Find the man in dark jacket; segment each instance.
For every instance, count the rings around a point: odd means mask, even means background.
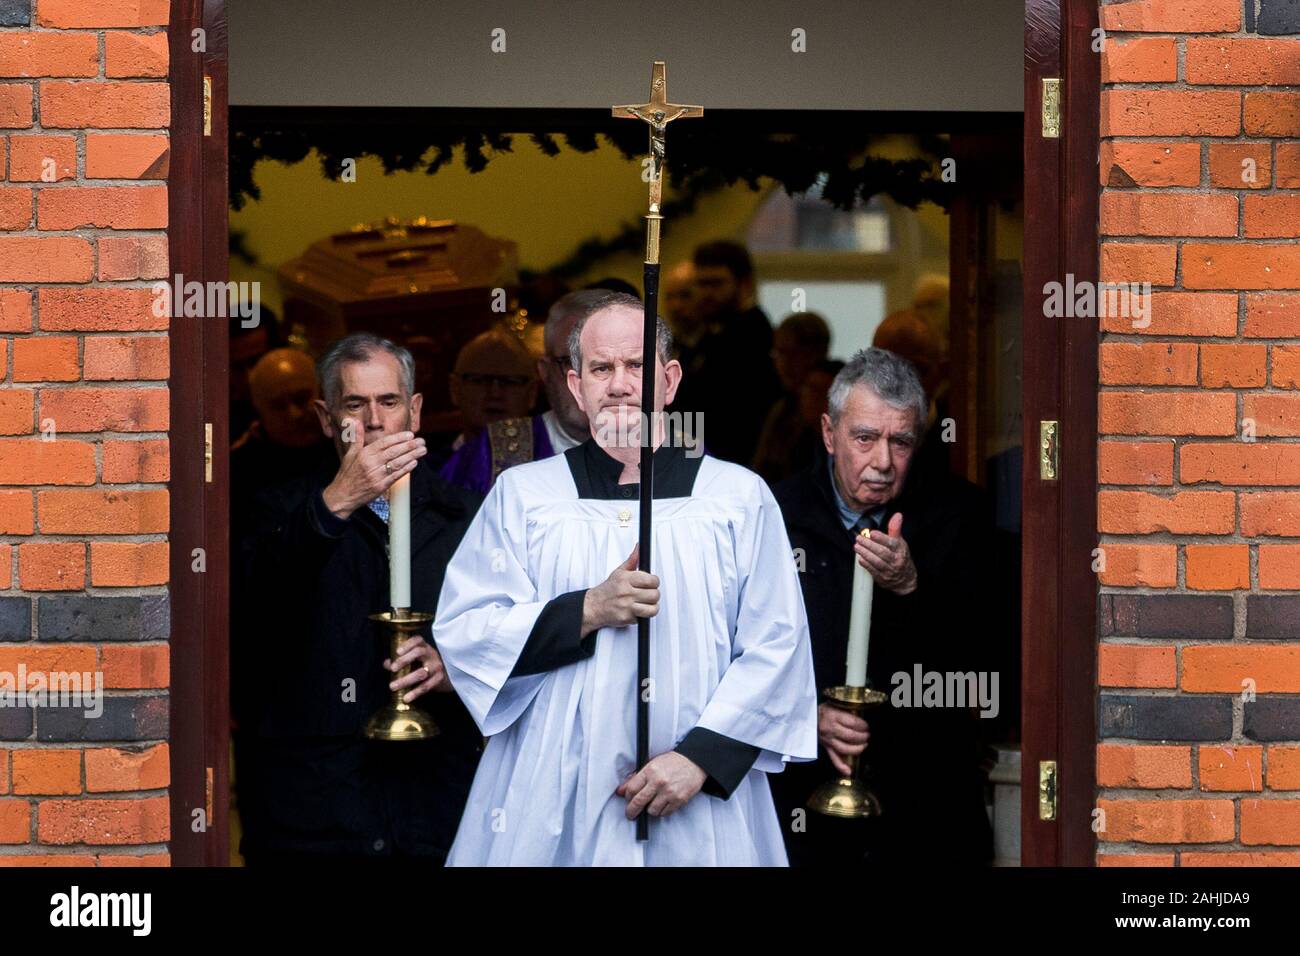
[[[680,358],[684,369],[683,386],[671,408],[676,411],[703,414],[703,440],[712,455],[747,466],[752,462],[766,416],[782,393],[772,356],[773,330],[767,315],[757,304],[753,263],[744,245],[719,239],[702,245],[694,253],[696,307],[707,329],[692,348],[682,348]]]
[[[990,553],[978,488],[943,474],[909,482],[909,466],[922,437],[927,406],[923,390],[909,362],[874,347],[858,353],[836,377],[822,426],[825,449],[812,466],[774,487],[799,566],[819,688],[844,684],[854,564],[861,561],[874,578],[867,681],[891,699],[861,719],[823,703],[819,710],[819,759],[813,763],[791,764],[770,779],[792,866],[870,861],[873,865],[983,864],[991,853],[991,830],[984,805],[976,712],[982,699],[931,698],[923,707],[916,678],[925,673],[970,674],[981,688],[995,691],[981,712],[996,715],[996,686],[987,671],[980,627],[991,593],[986,584]],[[865,821],[847,821],[800,811],[815,787],[844,773],[848,756],[860,754],[870,768],[865,777],[881,800],[883,814]]]
[[[390,662],[386,641],[367,615],[389,609],[387,489],[402,475],[411,475],[412,610],[434,612],[445,569],[478,505],[477,495],[446,485],[423,460],[425,443],[417,437],[421,396],[413,393],[414,364],[408,351],[373,335],[357,334],[338,341],[319,361],[323,399],[317,403],[322,429],[338,453],[309,474],[259,494],[238,552],[238,599],[232,637],[238,799],[244,832],[241,850],[249,864],[363,864],[393,858],[437,865],[446,857],[467,797],[483,741],[451,688],[436,649],[422,637],[412,638]],[[373,742],[362,735],[367,719],[389,699],[391,687],[432,714],[442,733],[432,741]],[[398,681],[392,673],[409,662],[414,670]]]
[[[232,534],[235,540],[241,539],[246,531],[238,524],[251,516],[253,499],[263,490],[302,476],[322,459],[337,461],[332,443],[322,434],[314,407],[319,393],[314,360],[303,351],[290,347],[271,350],[259,360],[248,374],[251,400],[256,416],[245,432],[232,444],[230,454],[230,510],[233,521]]]

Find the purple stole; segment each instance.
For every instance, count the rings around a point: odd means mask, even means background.
[[[542,415],[530,418],[511,418],[491,423],[474,439],[461,446],[448,460],[439,471],[439,476],[450,483],[485,495],[499,474],[507,468],[517,464],[553,456],[554,452]]]

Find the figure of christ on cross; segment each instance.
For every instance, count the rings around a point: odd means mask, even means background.
[[[666,95],[666,64],[662,61],[655,61],[652,69],[651,100],[645,104],[616,106],[612,108],[614,118],[638,118],[650,125],[650,154],[652,162],[652,176],[650,182],[650,213],[658,213],[662,202],[662,175],[666,154],[666,128],[668,123],[681,118],[694,118],[703,116],[703,107],[667,103]]]

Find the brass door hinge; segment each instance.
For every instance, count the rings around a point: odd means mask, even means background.
[[[206,75],[203,78],[203,136],[210,136],[212,131],[212,82],[210,76]]]
[[[1059,475],[1059,423],[1054,420],[1040,422],[1040,480],[1056,480]]]
[[[1044,78],[1042,82],[1041,105],[1041,125],[1043,138],[1059,138],[1061,118],[1060,78]]]
[[[1054,821],[1057,817],[1058,783],[1056,761],[1040,761],[1039,786],[1039,819],[1046,821]]]
[[[204,456],[204,463],[205,483],[211,483],[213,480],[213,425],[210,423],[205,423],[204,428],[204,441],[205,445]]]
[[[206,767],[205,802],[206,823],[209,827],[212,825],[214,810],[214,772],[212,767]]]

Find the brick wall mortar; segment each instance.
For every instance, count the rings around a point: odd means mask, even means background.
[[[1102,672],[1098,804],[1131,804],[1097,836],[1100,863],[1138,854],[1150,865],[1204,864],[1207,851],[1228,854],[1209,861],[1234,862],[1243,853],[1274,853],[1266,862],[1300,866],[1300,827],[1275,820],[1261,824],[1259,814],[1300,803],[1300,790],[1271,790],[1267,784],[1271,749],[1292,746],[1300,736],[1300,675],[1287,670],[1291,655],[1300,661],[1300,580],[1285,580],[1285,587],[1261,587],[1262,548],[1300,545],[1300,517],[1286,515],[1276,527],[1248,529],[1242,522],[1247,496],[1263,492],[1300,496],[1300,467],[1278,467],[1271,473],[1197,474],[1197,452],[1225,458],[1242,445],[1242,421],[1257,399],[1300,394],[1274,382],[1274,364],[1300,337],[1300,317],[1260,338],[1249,333],[1251,302],[1278,302],[1300,294],[1300,274],[1286,273],[1279,287],[1253,289],[1250,268],[1240,266],[1204,281],[1197,256],[1228,260],[1230,250],[1256,248],[1288,254],[1300,238],[1300,221],[1279,223],[1277,201],[1300,193],[1280,185],[1279,146],[1296,142],[1300,128],[1269,126],[1251,117],[1251,104],[1272,93],[1300,99],[1300,86],[1261,83],[1258,76],[1238,74],[1199,84],[1192,52],[1203,37],[1235,44],[1263,42],[1239,0],[1194,0],[1177,6],[1180,23],[1161,22],[1162,11],[1175,7],[1150,0],[1101,2],[1107,46],[1158,37],[1174,42],[1177,70],[1175,80],[1102,83],[1102,249],[1154,245],[1176,249],[1171,285],[1153,284],[1154,293],[1235,294],[1235,328],[1180,326],[1141,330],[1103,321],[1099,338],[1103,372],[1099,437],[1102,445],[1174,442],[1168,473],[1159,454],[1139,462],[1136,450],[1117,476],[1125,481],[1156,477],[1165,483],[1121,484],[1099,480],[1099,547],[1159,546],[1146,554],[1153,563],[1175,548],[1175,584],[1167,587],[1144,584],[1140,563],[1131,580],[1099,584],[1103,613],[1099,638],[1099,659],[1121,662]],[[1211,493],[1231,496],[1231,522],[1196,526],[1196,517],[1160,511],[1152,501],[1131,499],[1133,508],[1146,507],[1149,524],[1109,525],[1102,506],[1116,492],[1134,492],[1172,500],[1181,495]],[[1101,755],[1155,745],[1188,750],[1191,772],[1187,787],[1162,787],[1159,768],[1135,769],[1135,780],[1102,779]],[[1148,351],[1149,380],[1131,384],[1118,364],[1107,378],[1107,349],[1135,344],[1196,348],[1190,382],[1175,370],[1178,358]],[[1207,230],[1206,215],[1152,205],[1129,210],[1123,196],[1172,197],[1171,203],[1194,203],[1197,197],[1235,197],[1233,236],[1182,235]],[[1236,93],[1236,131],[1200,126],[1189,116],[1174,136],[1151,131],[1208,94]],[[1259,790],[1219,789],[1202,774],[1202,763],[1258,752]],[[1260,182],[1235,184],[1225,178],[1223,144],[1262,146]],[[1217,405],[1168,405],[1185,396],[1232,394],[1233,435],[1191,435],[1190,431],[1223,428]],[[1169,116],[1138,109],[1109,128],[1108,106],[1134,93],[1156,93]],[[1284,451],[1300,444],[1300,431],[1282,419],[1278,436],[1260,416],[1254,444]],[[1200,144],[1194,178],[1157,159],[1162,145]],[[1227,689],[1238,676],[1282,683],[1283,690],[1259,691],[1255,701]],[[1296,706],[1293,735],[1273,740],[1289,712],[1270,718],[1258,706],[1292,706]],[[1291,234],[1267,238],[1250,233],[1255,208],[1280,232]],[[1207,345],[1257,347],[1249,353],[1220,350],[1221,371],[1207,366]],[[1283,42],[1288,70],[1300,59],[1300,39],[1268,37]],[[1172,686],[1130,686],[1166,680],[1165,648],[1174,649]],[[1217,22],[1224,32],[1171,32],[1190,23]],[[1295,628],[1278,633],[1268,614],[1294,614]],[[1129,155],[1119,157],[1107,144],[1125,147]],[[1296,603],[1270,611],[1267,601]],[[1112,273],[1108,281],[1142,281]],[[1232,652],[1225,660],[1214,660],[1222,647]],[[1215,374],[1231,376],[1232,385],[1217,382]],[[1113,361],[1135,361],[1118,351]],[[1220,812],[1231,805],[1231,822]]]
[[[7,662],[80,647],[93,647],[96,670],[133,647],[154,653],[167,645],[166,584],[95,585],[95,546],[105,544],[155,545],[168,542],[167,500],[161,501],[162,529],[107,524],[99,533],[55,533],[42,529],[41,494],[81,490],[117,496],[134,502],[121,519],[133,523],[144,505],[132,496],[166,493],[167,481],[105,481],[106,444],[123,442],[158,443],[169,438],[166,429],[123,431],[141,412],[111,406],[112,395],[159,394],[165,411],[166,375],[121,379],[101,376],[164,371],[136,365],[153,357],[129,354],[125,359],[107,344],[99,347],[99,377],[87,378],[87,341],[166,339],[168,332],[133,314],[112,324],[133,327],[101,328],[92,320],[103,315],[102,300],[83,304],[72,328],[42,326],[41,289],[148,290],[163,275],[114,279],[105,258],[106,241],[122,239],[167,240],[166,219],[143,197],[166,195],[167,177],[126,178],[131,169],[99,167],[113,178],[89,178],[88,140],[102,133],[167,137],[167,123],[125,127],[110,115],[102,125],[76,121],[68,105],[57,108],[68,116],[55,120],[46,95],[72,82],[79,91],[127,91],[135,84],[166,92],[167,77],[108,77],[109,34],[165,35],[166,2],[147,0],[133,6],[90,0],[71,6],[61,0],[32,0],[29,24],[0,28],[0,43],[7,35],[93,36],[96,64],[93,77],[0,77],[0,96],[17,87],[32,91],[32,123],[0,128],[4,143],[0,190],[27,190],[33,195],[29,221],[0,224],[0,297],[16,289],[31,293],[29,329],[9,313],[0,318],[5,357],[0,364],[0,393],[33,392],[33,426],[24,432],[0,410],[0,457],[13,453],[16,442],[37,444],[44,399],[74,399],[80,393],[106,395],[104,410],[72,410],[75,415],[100,415],[108,428],[57,428],[56,440],[38,451],[91,448],[69,474],[14,471],[30,463],[0,464],[0,497],[15,490],[31,495],[31,534],[0,529],[0,603],[0,648]],[[92,728],[89,721],[60,725],[40,711],[29,727],[0,725],[0,782],[8,781],[0,802],[25,801],[29,806],[29,831],[25,845],[0,832],[0,864],[22,863],[26,857],[60,857],[76,863],[168,863],[168,688],[164,687],[104,688],[104,724]],[[10,765],[13,753],[36,755],[69,750],[84,753],[78,793],[15,794]],[[65,156],[70,178],[15,182],[14,141],[43,136],[73,141]],[[85,243],[73,252],[87,258],[67,272],[45,274],[34,265],[42,253],[20,253],[13,242],[60,239]],[[148,779],[111,778],[92,787],[87,765],[92,755],[104,753],[128,764],[145,752],[162,761],[150,768]],[[72,572],[72,579],[23,580],[28,560],[42,562],[27,546],[80,546],[80,565],[41,566],[42,575]],[[50,343],[43,351],[26,350],[28,362],[75,359],[77,378],[68,382],[66,366],[29,365],[27,375],[49,380],[15,381],[15,343]],[[109,811],[96,827],[77,832],[78,817],[93,817],[102,809]],[[127,203],[97,209],[82,202],[100,195]],[[118,243],[116,261],[134,265],[135,250]],[[113,477],[139,477],[120,457]],[[103,111],[104,97],[74,108]],[[26,601],[28,618],[4,616]],[[57,204],[73,207],[42,223]],[[53,343],[71,339],[76,353]],[[80,17],[72,27],[59,26],[70,16]],[[135,667],[129,658],[113,667]]]

